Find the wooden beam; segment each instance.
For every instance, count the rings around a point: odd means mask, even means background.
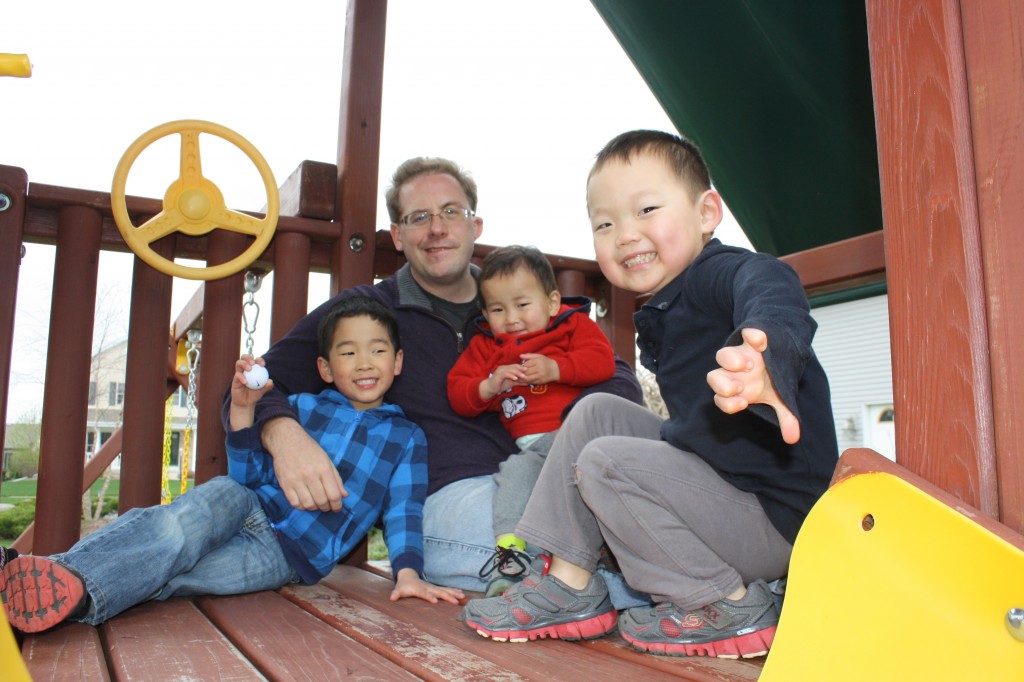
[[[353,286],[373,281],[375,236],[385,37],[387,0],[349,0],[346,26],[337,158],[337,185],[335,217],[342,230],[341,238],[335,243],[331,261],[332,280],[331,289],[332,294]]]
[[[983,2],[961,2],[971,126],[974,144],[974,162],[987,309],[993,408],[1000,517],[1003,523],[1024,534],[1024,419],[1024,365],[1017,361],[1019,344],[1024,335],[1024,313],[1020,297],[1024,289],[1024,233],[1018,227],[1024,211],[1024,138],[1021,133],[1024,92],[1021,33],[1024,28],[1024,6],[1017,0],[987,0]]]
[[[867,17],[882,195],[890,313],[897,456],[901,465],[991,516],[998,516],[988,334],[972,138],[959,3],[954,0],[867,0]]]

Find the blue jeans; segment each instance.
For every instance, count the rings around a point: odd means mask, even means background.
[[[495,551],[495,537],[492,521],[493,498],[496,488],[493,476],[481,476],[454,482],[428,496],[424,508],[424,576],[427,581],[441,585],[479,592],[486,591],[487,580],[479,578],[479,570]],[[601,569],[601,573],[607,583],[612,603],[618,610],[650,603],[650,597],[629,587],[620,573],[611,573]],[[532,554],[535,548],[527,547]]]
[[[175,596],[235,594],[277,588],[300,579],[285,557],[255,493],[223,475],[201,484],[168,505],[132,509],[110,524],[79,541],[67,552],[49,558],[77,572],[82,579],[91,600],[87,613],[78,620],[90,624],[98,624],[139,603],[153,599],[162,600]]]

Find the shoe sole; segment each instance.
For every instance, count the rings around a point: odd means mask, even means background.
[[[635,648],[648,653],[673,656],[704,656],[731,659],[760,657],[767,654],[773,642],[777,626],[771,627],[720,640],[694,644],[670,642],[647,642],[636,639],[626,632],[620,632],[624,639]]]
[[[502,642],[523,642],[545,638],[560,639],[570,641],[596,639],[604,636],[615,630],[617,626],[617,614],[615,610],[581,620],[528,629],[516,630],[493,630],[467,619],[466,625],[483,637]]]
[[[84,587],[79,579],[63,566],[44,558],[32,556],[19,556],[7,564],[2,570],[2,602],[11,625],[22,632],[31,633],[40,632],[53,627],[66,619],[81,601],[84,595]]]

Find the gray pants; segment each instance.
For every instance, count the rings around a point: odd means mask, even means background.
[[[557,432],[553,431],[541,436],[520,452],[509,456],[499,467],[499,471],[493,476],[498,489],[494,492],[493,510],[493,525],[495,536],[513,533],[527,503]]]
[[[559,431],[516,532],[519,537],[589,571],[595,570],[602,541],[607,543],[631,588],[651,594],[655,601],[670,601],[687,610],[713,603],[758,577],[770,581],[786,574],[792,547],[770,523],[755,495],[737,489],[723,479],[697,455],[679,449],[660,439],[661,418],[640,406],[611,394],[592,394],[579,402]]]

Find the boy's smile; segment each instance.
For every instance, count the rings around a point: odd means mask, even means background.
[[[396,352],[385,327],[367,315],[358,315],[339,319],[336,325],[328,358],[318,358],[318,366],[321,376],[325,381],[333,383],[340,393],[346,396],[358,411],[380,406],[386,392],[393,383],[394,376],[400,373],[402,364],[402,351]]]
[[[691,197],[691,190],[675,173],[668,163],[655,154],[641,152],[631,157],[628,163],[616,159],[610,160],[594,172],[588,184],[588,200],[596,257],[604,275],[615,286],[639,293],[656,293],[686,269],[698,255],[722,217],[721,201],[716,191],[710,189],[698,195],[696,203]]]

